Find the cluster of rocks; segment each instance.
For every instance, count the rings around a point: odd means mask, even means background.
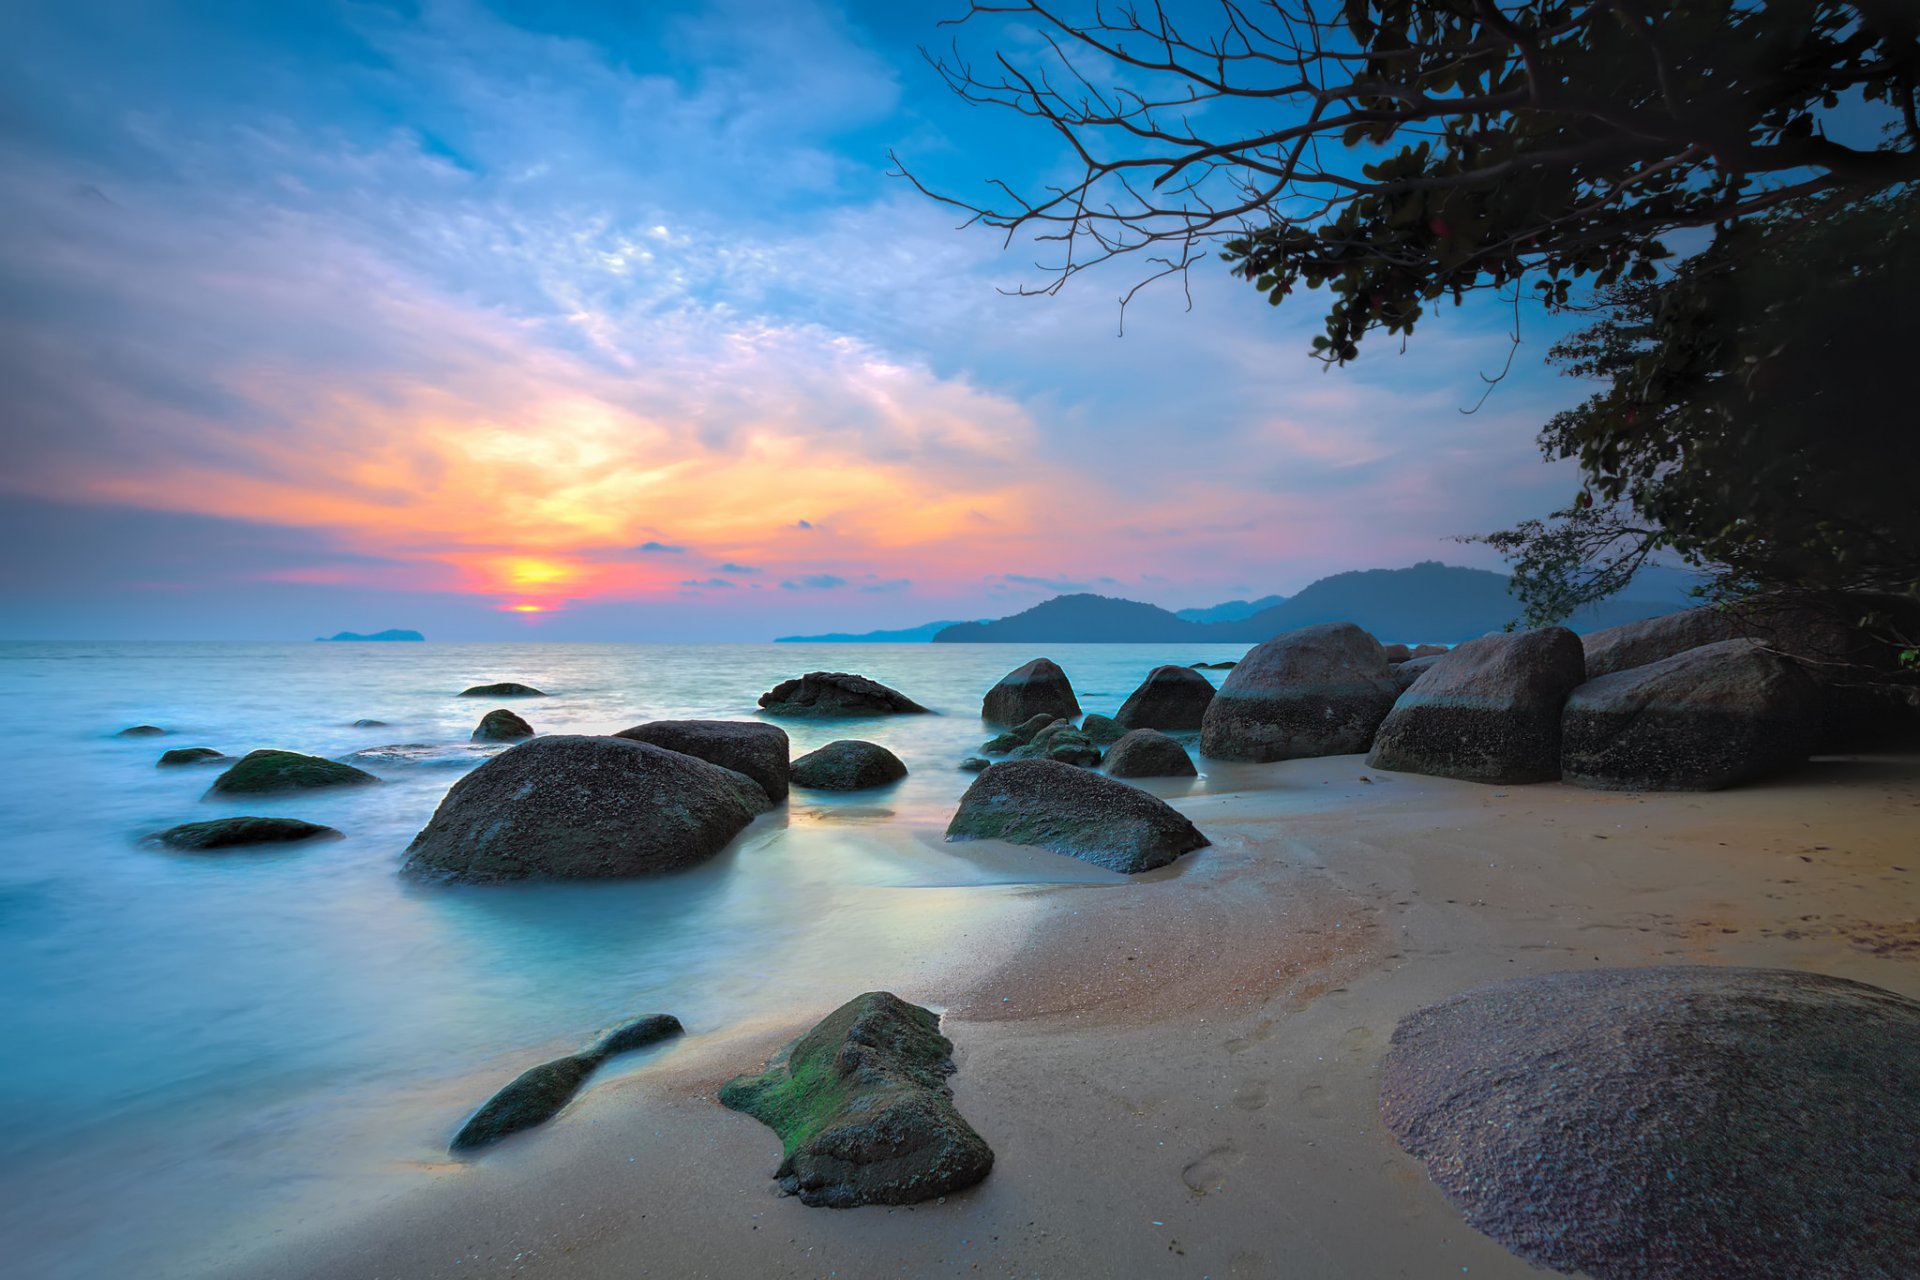
[[[1076,726],[1071,717],[1079,715],[1079,703],[1066,673],[1053,661],[1040,657],[1018,668],[998,682],[983,700],[983,720],[1012,726],[981,745],[980,755],[962,762],[962,768],[975,773],[988,768],[991,756],[1016,761],[1042,759],[1085,768],[1105,766],[1113,777],[1191,777],[1197,772],[1184,747],[1159,730],[1196,731],[1215,692],[1211,682],[1190,668],[1175,666],[1156,667],[1113,716],[1086,714]],[[1023,720],[1011,718],[1029,711]]]

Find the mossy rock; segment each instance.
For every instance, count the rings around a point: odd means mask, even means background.
[[[500,682],[490,684],[474,686],[463,691],[459,696],[466,697],[541,697],[548,696],[541,690],[515,682]]]
[[[1127,730],[1114,719],[1097,713],[1085,715],[1080,728],[1081,733],[1092,743],[1100,747],[1110,746],[1124,736]]]
[[[534,736],[534,730],[526,720],[510,710],[496,709],[486,714],[471,735],[471,742],[494,742],[517,741]]]
[[[1031,742],[1013,751],[1009,757],[1014,760],[1047,759],[1081,767],[1095,767],[1101,762],[1102,753],[1086,734],[1066,720],[1057,720],[1034,736]]]
[[[284,750],[264,749],[250,752],[215,779],[207,795],[256,794],[376,784],[379,778],[358,768],[327,759]]]
[[[229,758],[216,749],[201,747],[168,749],[157,761],[155,767],[168,767],[201,764]]]
[[[859,740],[837,740],[794,760],[791,766],[792,785],[804,789],[845,791],[864,790],[888,785],[906,776],[908,769],[892,752],[877,744]]]
[[[951,1041],[939,1033],[937,1016],[884,991],[857,996],[824,1019],[760,1074],[736,1077],[719,1090],[721,1104],[755,1117],[773,1129],[782,1141],[784,1158],[774,1174],[782,1190],[811,1206],[844,1208],[867,1204],[908,1204],[942,1196],[979,1182],[992,1168],[993,1151],[954,1109],[946,1080],[953,1072]]]
[[[300,842],[320,838],[338,838],[342,834],[335,828],[291,818],[242,816],[183,824],[146,837],[147,841],[182,851],[208,851],[239,847]]]
[[[1006,755],[1027,744],[1027,740],[1021,738],[1013,733],[1002,733],[982,744],[980,751],[986,755]]]

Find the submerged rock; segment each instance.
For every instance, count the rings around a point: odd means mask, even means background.
[[[491,1097],[463,1126],[449,1146],[454,1153],[467,1152],[486,1146],[514,1133],[544,1122],[563,1109],[593,1072],[611,1056],[644,1047],[683,1031],[679,1020],[670,1015],[650,1015],[609,1033],[591,1047],[579,1053],[546,1062],[526,1071]]]
[[[1197,769],[1184,747],[1176,740],[1155,729],[1135,729],[1126,734],[1105,754],[1104,767],[1108,775],[1117,778],[1142,777],[1197,777]]]
[[[494,742],[515,741],[534,736],[534,730],[528,722],[510,710],[497,709],[486,714],[471,735],[471,742]]]
[[[358,767],[437,766],[466,768],[477,760],[489,758],[496,753],[491,744],[469,742],[465,743],[397,743],[361,749],[340,757],[340,762]]]
[[[954,1071],[951,1042],[939,1033],[937,1016],[884,991],[857,996],[823,1020],[759,1074],[736,1077],[719,1090],[721,1104],[759,1119],[780,1136],[785,1154],[774,1175],[783,1190],[811,1206],[847,1208],[868,1204],[909,1204],[952,1193],[981,1181],[992,1168],[993,1152],[954,1108],[946,1080]]]
[[[654,1014],[635,1019],[605,1034],[589,1052],[596,1053],[603,1058],[649,1046],[659,1041],[683,1033],[683,1026],[674,1015]]]
[[[319,757],[283,750],[263,749],[250,752],[214,780],[207,795],[256,794],[376,784],[380,781],[377,777],[353,766]]]
[[[1464,1213],[1467,1222],[1536,1266],[1612,1280],[1711,1277],[1892,1277],[1914,1275],[1920,1256],[1920,1217],[1913,1208],[1920,1172],[1920,1003],[1864,984],[1794,971],[1696,966],[1560,972],[1476,989],[1408,1015],[1395,1032],[1381,1074],[1381,1112],[1387,1126]]]
[[[1209,843],[1192,823],[1161,800],[1139,789],[1057,761],[1036,759],[998,763],[979,775],[963,796],[945,834],[949,840],[990,838],[1039,847],[1129,875],[1157,868]]]
[[[1125,729],[1151,728],[1160,730],[1188,731],[1201,729],[1206,709],[1217,695],[1213,683],[1193,669],[1176,666],[1161,666],[1154,669],[1126,700],[1113,719]]]
[[[143,724],[124,728],[116,733],[115,737],[126,738],[140,738],[166,735],[171,731],[158,726]]]
[[[980,750],[987,755],[1006,755],[1026,745],[1026,741],[1013,732],[998,735],[982,744]]]
[[[476,882],[640,876],[694,865],[714,856],[765,807],[764,793],[744,776],[681,753],[623,738],[562,735],[534,739],[505,751],[457,780],[411,845],[404,872]],[[760,809],[748,804],[748,791],[762,801]]]
[[[1096,713],[1086,715],[1083,719],[1080,728],[1081,733],[1093,744],[1100,747],[1106,747],[1120,740],[1128,730],[1113,718]]]
[[[837,740],[794,760],[791,766],[792,785],[805,789],[851,791],[885,786],[906,776],[908,769],[892,752],[877,744],[859,740]]]
[[[225,754],[215,749],[202,747],[172,749],[163,753],[156,763],[156,767],[169,767],[200,764],[229,759]]]
[[[1009,733],[1022,744],[1030,742],[1040,732],[1062,718],[1042,712],[1035,714],[1011,729]]]
[[[1569,694],[1584,681],[1584,653],[1579,637],[1564,627],[1546,627],[1519,633],[1495,633],[1464,643],[1429,667],[1396,702],[1377,733],[1368,761],[1371,767],[1494,784],[1519,784],[1554,780],[1560,776],[1561,720]]]
[[[246,816],[217,819],[179,825],[146,837],[147,841],[183,851],[205,851],[250,846],[291,843],[325,837],[336,838],[342,835],[339,831],[331,827],[291,818]]]
[[[1042,715],[1052,718],[1072,718],[1082,713],[1065,671],[1050,659],[1037,658],[1008,673],[983,697],[982,718],[992,724],[1016,725]]]
[[[772,803],[785,800],[788,794],[790,740],[785,731],[777,726],[755,721],[677,720],[650,722],[620,731],[614,736],[648,743],[690,755],[749,777],[758,784]]]
[[[990,767],[992,762],[982,757],[976,756],[963,759],[958,766],[960,771],[970,773],[980,773]]]
[[[353,721],[350,727],[362,729],[389,727],[388,722],[369,718],[364,718]]]
[[[1379,642],[1352,623],[1328,623],[1289,632],[1256,646],[1227,677],[1203,716],[1201,753],[1219,759],[1260,762],[1364,752],[1398,694]]]
[[[898,691],[861,675],[833,672],[810,672],[800,677],[782,682],[759,698],[758,704],[767,714],[779,716],[860,716],[902,714],[925,714],[928,710]]]
[[[541,697],[548,696],[542,691],[527,685],[515,682],[500,682],[489,684],[474,686],[462,691],[459,696],[466,697]]]

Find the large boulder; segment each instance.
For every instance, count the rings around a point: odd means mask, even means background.
[[[683,1032],[682,1024],[672,1015],[656,1014],[641,1018],[611,1032],[581,1052],[543,1063],[527,1070],[491,1097],[463,1126],[449,1145],[454,1153],[475,1151],[521,1130],[541,1124],[559,1112],[598,1067],[612,1056],[644,1047]]]
[[[803,717],[848,717],[926,713],[927,709],[896,690],[860,675],[834,672],[809,672],[800,677],[781,682],[759,698],[758,705],[769,715]]]
[[[534,730],[528,722],[511,710],[497,709],[486,714],[470,736],[472,742],[497,742],[516,741],[534,736]]]
[[[1390,674],[1399,692],[1403,693],[1413,685],[1419,678],[1445,655],[1426,655],[1390,665]]]
[[[1067,674],[1054,662],[1045,658],[1037,658],[1008,673],[984,697],[981,717],[992,724],[1019,725],[1033,717],[1043,715],[1053,718],[1072,718],[1082,713]]]
[[[1636,790],[1713,790],[1756,779],[1800,763],[1807,757],[1819,724],[1821,704],[1818,688],[1799,666],[1750,640],[1739,639],[1693,648],[1663,660],[1591,680],[1571,692],[1562,720],[1562,774],[1567,781],[1588,787]]]
[[[742,775],[676,751],[624,738],[563,735],[530,740],[491,759],[457,781],[410,846],[406,874],[475,882],[626,877],[677,870],[712,858],[765,807],[750,803],[749,793],[765,801],[758,785]]]
[[[997,763],[979,775],[964,794],[946,833],[948,840],[991,838],[1040,847],[1129,875],[1152,870],[1210,842],[1193,824],[1163,801],[1136,788],[1054,760],[1034,759]]]
[[[1206,710],[1216,695],[1215,687],[1206,677],[1187,667],[1167,665],[1155,668],[1124,702],[1113,719],[1128,730],[1145,728],[1176,731],[1188,731],[1201,729]]]
[[[1516,633],[1497,633],[1468,641],[1434,662],[1397,701],[1377,732],[1367,764],[1376,768],[1503,785],[1547,781],[1560,777],[1561,717],[1569,694],[1584,681],[1584,653],[1579,637],[1561,626]]]
[[[217,777],[209,788],[208,795],[266,794],[280,792],[376,784],[377,777],[353,766],[319,757],[284,750],[262,749],[250,752]]]
[[[785,731],[777,726],[753,721],[679,720],[650,722],[620,731],[614,736],[647,743],[692,756],[752,778],[762,788],[771,802],[783,801],[788,795],[790,740]]]
[[[1556,972],[1470,991],[1407,1016],[1396,1030],[1381,1072],[1381,1114],[1390,1130],[1460,1208],[1468,1222],[1537,1267],[1608,1280],[1690,1280],[1695,1277],[1891,1277],[1920,1275],[1920,1219],[1913,1190],[1920,1181],[1920,1003],[1864,984],[1802,972],[1702,965]]]
[[[946,1080],[954,1071],[951,1042],[940,1034],[938,1016],[884,991],[857,997],[829,1015],[759,1074],[736,1077],[718,1091],[721,1104],[759,1119],[780,1137],[785,1155],[774,1174],[781,1188],[811,1206],[846,1208],[869,1204],[910,1204],[942,1196],[977,1183],[991,1171],[994,1153],[954,1108]]]
[[[1130,731],[1108,750],[1104,759],[1104,768],[1109,776],[1119,778],[1142,777],[1191,777],[1197,775],[1197,770],[1186,750],[1178,741],[1155,729],[1144,728]]]
[[[1219,759],[1260,762],[1364,752],[1398,694],[1381,646],[1370,634],[1350,623],[1326,623],[1289,632],[1253,648],[1229,674],[1203,715],[1201,754]]]
[[[907,776],[907,767],[892,752],[877,744],[858,740],[838,740],[794,760],[791,767],[792,785],[807,789],[847,791],[868,789],[887,785]]]
[[[1597,679],[1627,669],[1656,662],[1697,647],[1752,635],[1751,628],[1741,619],[1723,609],[1704,606],[1628,623],[1588,633],[1583,639],[1588,679]]]
[[[339,838],[342,834],[334,828],[301,820],[282,817],[243,816],[188,823],[173,827],[146,837],[147,841],[178,850],[196,852],[242,847],[292,843],[322,838]]]

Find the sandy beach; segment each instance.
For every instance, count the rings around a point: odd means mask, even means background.
[[[780,1154],[772,1132],[712,1100],[722,1080],[752,1068],[829,1009],[795,1008],[789,1023],[697,1033],[637,1071],[593,1088],[554,1122],[475,1161],[400,1169],[361,1198],[243,1224],[178,1259],[156,1259],[156,1274],[424,1280],[428,1277],[1303,1276],[1509,1276],[1538,1272],[1470,1228],[1377,1119],[1377,1068],[1400,1016],[1455,992],[1508,977],[1590,966],[1687,963],[1786,967],[1852,978],[1920,998],[1920,756],[1823,758],[1772,784],[1712,794],[1612,794],[1556,785],[1493,787],[1369,770],[1359,756],[1211,768],[1205,786],[1152,785],[1212,838],[1211,848],[1126,883],[1009,887],[993,917],[954,942],[952,964],[879,964],[871,984],[940,1010],[957,1052],[956,1105],[996,1151],[994,1172],[976,1189],[910,1208],[814,1209],[776,1194],[769,1175]]]

